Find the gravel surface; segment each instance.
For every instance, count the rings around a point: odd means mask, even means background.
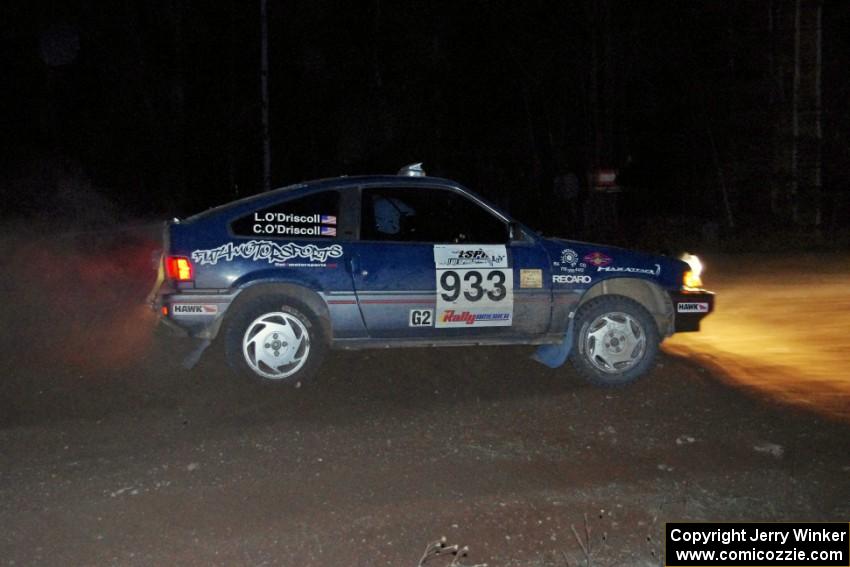
[[[492,566],[659,565],[665,521],[779,520],[846,521],[850,516],[850,425],[835,408],[803,403],[738,381],[722,367],[735,359],[709,361],[680,346],[664,351],[651,375],[626,389],[602,389],[584,385],[568,367],[553,371],[530,361],[527,348],[425,349],[333,354],[317,378],[298,389],[265,387],[231,377],[214,352],[189,372],[179,367],[182,344],[152,338],[152,316],[138,305],[151,282],[148,241],[138,238],[93,246],[6,238],[4,273],[26,260],[30,269],[13,281],[4,281],[7,303],[3,318],[0,412],[0,562],[11,565],[371,565],[416,566],[427,545],[445,536],[448,543],[470,546],[463,564],[487,563]],[[436,558],[427,565],[448,565],[447,558]],[[721,294],[718,309],[731,308]]]

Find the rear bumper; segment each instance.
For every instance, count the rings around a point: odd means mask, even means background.
[[[715,298],[715,294],[704,290],[689,292],[682,291],[670,293],[672,303],[674,312],[674,332],[695,332],[700,330],[700,324],[702,320],[714,310]]]
[[[168,331],[175,335],[210,340],[214,339],[218,333],[226,311],[235,297],[236,293],[192,293],[179,292],[167,294],[159,294],[150,302],[151,308],[158,313],[160,326],[164,330]]]

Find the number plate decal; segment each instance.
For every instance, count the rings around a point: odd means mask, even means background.
[[[506,247],[502,245],[434,245],[437,296],[434,326],[438,328],[452,328],[511,326],[513,313],[513,270],[508,268]]]

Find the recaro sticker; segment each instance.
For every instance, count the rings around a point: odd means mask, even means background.
[[[437,296],[435,324],[436,328],[511,326],[513,311],[513,271],[508,267],[506,246],[502,245],[434,245]]]
[[[591,276],[585,275],[566,275],[556,274],[552,276],[553,283],[560,284],[590,284],[592,280]]]

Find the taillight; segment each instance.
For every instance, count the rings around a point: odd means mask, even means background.
[[[193,271],[192,266],[188,258],[177,256],[168,256],[165,260],[166,271],[168,278],[178,281],[191,281],[193,278]]]

